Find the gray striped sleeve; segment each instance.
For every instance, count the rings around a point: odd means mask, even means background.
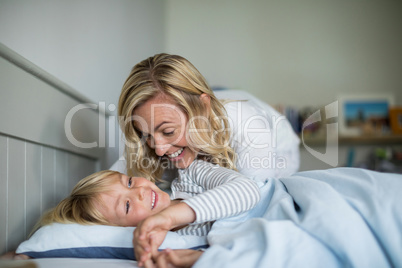
[[[260,192],[256,183],[252,180],[244,176],[237,172],[217,166],[207,162],[198,160],[197,162],[192,164],[188,170],[180,175],[186,176],[205,189],[205,192],[183,201],[191,207],[196,212],[196,220],[193,224],[215,220],[236,215],[253,208],[258,202],[260,198]]]

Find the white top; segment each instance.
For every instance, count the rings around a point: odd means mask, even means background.
[[[212,225],[215,220],[237,215],[254,207],[260,199],[260,192],[257,183],[251,180],[239,173],[202,160],[195,160],[190,166],[185,169],[179,169],[179,177],[172,181],[171,188],[172,192],[171,199],[184,199],[183,201],[193,209],[196,215],[196,220],[188,226],[177,231],[180,235],[195,235],[202,236],[207,235]]]
[[[267,104],[259,100],[252,95],[246,92],[238,90],[224,90],[214,92],[219,99],[238,100],[242,100],[225,104],[229,121],[232,131],[232,139],[231,144],[237,154],[237,168],[240,173],[252,179],[263,180],[270,177],[278,178],[287,176],[297,172],[300,163],[299,154],[299,145],[300,141],[286,118]],[[124,155],[110,168],[123,173],[127,173]],[[171,181],[173,177],[164,176],[163,179]]]
[[[299,151],[299,146],[300,140],[293,130],[289,122],[286,117],[278,112],[266,103],[258,99],[252,95],[244,91],[236,90],[223,90],[214,92],[218,99],[241,100],[225,104],[232,131],[232,146],[237,154],[237,168],[239,172],[250,178],[261,180],[272,177],[277,178],[288,176],[298,171],[300,162]]]

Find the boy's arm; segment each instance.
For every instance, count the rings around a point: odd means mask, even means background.
[[[147,260],[151,259],[151,252],[152,248],[158,248],[162,243],[168,231],[181,226],[192,223],[201,223],[235,215],[253,208],[258,202],[260,198],[260,192],[257,183],[235,171],[219,167],[203,161],[197,161],[196,165],[192,165],[189,170],[188,176],[206,191],[203,193],[171,206],[157,214],[147,218],[138,225],[134,233],[134,247],[136,256],[140,267]]]

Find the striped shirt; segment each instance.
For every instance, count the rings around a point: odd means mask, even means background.
[[[196,216],[196,220],[188,226],[177,231],[180,235],[190,235],[205,236],[209,231],[214,221],[220,219],[236,215],[251,209],[257,204],[260,199],[260,192],[256,182],[235,171],[201,160],[195,160],[190,166],[185,169],[179,169],[179,177],[172,181],[171,188],[172,192],[171,199],[181,199],[194,210]]]

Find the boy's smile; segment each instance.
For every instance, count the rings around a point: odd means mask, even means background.
[[[115,179],[115,183],[110,187],[110,191],[100,194],[101,204],[98,204],[98,209],[107,220],[109,222],[121,226],[136,226],[138,223],[146,218],[159,212],[170,206],[170,198],[168,194],[160,189],[153,183],[142,177],[129,177],[123,174],[121,174],[109,179]]]

